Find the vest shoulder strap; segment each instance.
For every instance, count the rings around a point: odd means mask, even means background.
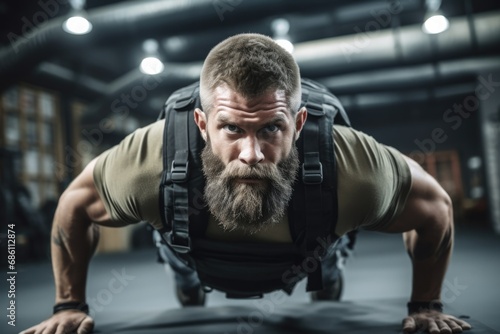
[[[165,124],[163,136],[163,171],[160,186],[160,205],[163,228],[160,232],[165,241],[176,251],[180,253],[187,253],[191,250],[190,236],[203,234],[208,223],[208,217],[203,199],[204,179],[202,172],[200,153],[204,146],[204,142],[194,121],[193,111],[200,107],[199,94],[199,83],[196,82],[173,93],[166,102],[158,119],[165,119]]]
[[[334,123],[350,126],[350,122],[339,100],[322,85],[311,80],[302,79],[302,106],[307,107],[308,117],[297,143],[301,166],[299,177],[294,186],[294,191],[289,208],[289,216],[292,235],[305,255],[304,264],[308,270],[307,291],[323,290],[320,260],[324,256],[329,245],[338,239],[332,235],[337,222],[337,197],[336,174],[333,129]]]

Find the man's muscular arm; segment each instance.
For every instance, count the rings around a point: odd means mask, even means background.
[[[118,226],[117,222],[112,222],[94,185],[93,172],[96,160],[93,160],[71,184],[60,197],[54,217],[51,234],[51,253],[56,290],[55,303],[76,302],[85,302],[85,293],[88,265],[97,245],[99,238],[99,229],[97,224]],[[57,313],[45,321],[24,331],[23,334],[42,333],[90,333],[93,327],[93,320],[83,312],[76,310],[65,310]]]
[[[413,273],[413,280],[411,302],[439,302],[442,286],[453,249],[453,236],[454,230],[452,204],[449,197],[439,184],[414,161],[405,157],[410,168],[412,177],[412,186],[404,210],[392,225],[384,229],[385,232],[402,232],[407,251],[412,261]],[[471,329],[469,324],[457,318],[435,311],[426,311],[422,310],[409,315],[403,322],[403,328],[405,332],[414,332],[419,328],[432,333],[443,333],[460,332],[464,329]]]

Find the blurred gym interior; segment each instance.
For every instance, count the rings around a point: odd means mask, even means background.
[[[446,310],[470,320],[474,327],[469,333],[500,333],[500,290],[497,285],[500,271],[500,2],[487,0],[356,0],[350,1],[296,0],[154,0],[133,1],[111,0],[43,0],[26,2],[10,0],[0,2],[0,161],[1,265],[6,277],[0,281],[1,309],[8,315],[9,272],[15,271],[16,327],[8,325],[9,318],[2,314],[1,333],[16,333],[48,317],[54,301],[54,286],[50,261],[50,229],[59,196],[87,163],[136,129],[155,121],[166,99],[173,91],[198,80],[203,60],[211,48],[224,39],[237,33],[254,32],[273,37],[292,52],[304,76],[324,84],[340,99],[354,127],[412,157],[437,179],[453,200],[456,231],[455,250],[442,293]],[[292,295],[265,296],[263,300],[230,300],[216,290],[209,294],[207,306],[182,310],[175,299],[172,273],[159,265],[149,226],[145,222],[119,229],[103,228],[98,250],[90,269],[87,293],[97,323],[96,332],[105,333],[268,333],[329,332],[338,325],[342,333],[398,332],[411,286],[411,266],[400,236],[361,231],[357,245],[345,268],[345,284],[341,302],[310,303],[302,281]],[[15,270],[9,270],[8,240],[15,234]],[[120,275],[121,288],[110,292],[108,283]],[[72,25],[75,14],[88,20]]]

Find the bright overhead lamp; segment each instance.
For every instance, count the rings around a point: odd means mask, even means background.
[[[65,20],[62,27],[65,32],[76,35],[83,35],[89,33],[92,29],[92,25],[90,21],[86,17],[86,13],[84,9],[87,0],[69,0],[69,3],[72,8],[71,17]]]
[[[63,26],[64,31],[68,33],[77,35],[81,35],[89,33],[92,29],[92,25],[84,16],[76,15],[71,17],[64,21]]]
[[[154,39],[147,39],[142,43],[142,47],[145,57],[141,62],[139,68],[142,73],[149,75],[155,75],[161,73],[164,69],[164,65],[160,57],[158,49],[159,49],[159,43]]]
[[[425,3],[427,13],[426,13],[422,27],[423,32],[429,34],[438,34],[443,32],[447,30],[449,26],[449,22],[447,18],[443,14],[440,9],[442,4],[442,0],[426,0]]]
[[[425,33],[430,34],[438,34],[443,32],[447,30],[449,26],[449,22],[447,18],[443,15],[439,13],[435,13],[431,15],[428,15],[422,26],[422,29]]]
[[[159,59],[155,57],[145,57],[141,62],[140,67],[140,71],[145,74],[151,75],[155,75],[160,73],[164,71],[164,66],[163,62]]]
[[[275,42],[286,50],[290,53],[293,53],[294,49],[294,45],[290,40],[288,33],[290,28],[290,24],[288,20],[284,18],[276,18],[271,23],[271,29],[273,32],[273,38]]]

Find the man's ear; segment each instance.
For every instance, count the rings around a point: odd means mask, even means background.
[[[297,134],[296,139],[298,139],[300,135],[300,133],[306,121],[307,117],[307,109],[304,107],[302,107],[297,113],[295,117],[295,121],[296,133]]]
[[[194,119],[199,129],[204,140],[207,141],[207,119],[206,115],[201,109],[197,108],[196,108],[194,112]]]

